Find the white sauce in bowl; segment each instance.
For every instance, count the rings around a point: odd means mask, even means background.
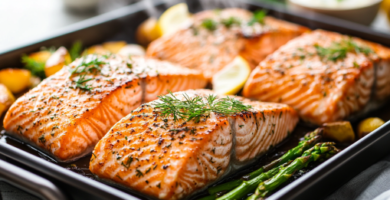
[[[347,9],[363,7],[371,5],[374,3],[381,1],[382,0],[290,0],[291,2],[304,6],[316,8],[327,9]]]

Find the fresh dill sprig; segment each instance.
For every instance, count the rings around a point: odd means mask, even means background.
[[[96,74],[101,71],[101,65],[106,64],[105,62],[101,60],[100,61],[98,57],[95,57],[95,58],[88,62],[87,63],[85,58],[83,58],[81,62],[76,68],[72,69],[70,69],[70,78],[75,75],[78,79],[75,81],[75,87],[80,89],[82,90],[91,91],[91,89],[93,89],[91,85],[85,84],[89,81],[93,80],[93,78],[86,78],[86,75],[91,74]]]
[[[27,55],[22,55],[22,59],[21,57],[22,63],[26,64],[25,65],[25,68],[29,70],[34,75],[39,77],[43,79],[46,78],[45,71],[44,72],[45,66],[45,62],[39,62],[31,58]]]
[[[253,17],[251,19],[248,23],[249,26],[253,26],[255,23],[259,23],[263,25],[264,25],[265,22],[264,21],[266,14],[267,16],[267,11],[265,10],[258,10],[253,13]]]
[[[82,48],[82,44],[81,41],[77,41],[73,43],[69,51],[70,56],[72,61],[73,61],[78,58],[80,57]]]
[[[209,19],[205,19],[203,20],[201,25],[205,28],[209,30],[209,31],[213,31],[217,29],[217,22],[213,21],[215,20]]]
[[[334,62],[340,59],[344,59],[347,55],[348,52],[363,53],[367,55],[374,52],[371,48],[365,47],[360,46],[350,39],[346,40],[346,39],[343,40],[339,42],[334,42],[328,47],[322,47],[317,44],[313,46],[315,46],[317,53],[320,57],[326,60],[329,60]]]
[[[201,117],[209,116],[210,113],[213,112],[225,115],[229,115],[237,113],[244,111],[248,111],[252,107],[249,105],[245,105],[240,101],[234,98],[228,97],[223,98],[219,98],[215,95],[209,95],[205,97],[197,96],[193,97],[189,97],[186,93],[183,94],[184,100],[180,100],[170,92],[170,94],[163,96],[159,96],[159,101],[154,104],[156,108],[160,109],[162,116],[165,117],[172,115],[174,120],[183,119],[187,121],[194,120],[196,123],[200,121]]]
[[[86,79],[85,76],[87,75],[83,74],[85,75],[81,75],[75,83],[76,83],[76,87],[81,89],[83,90],[90,91],[92,89],[91,85],[83,84],[91,80],[93,80],[92,78]]]
[[[240,25],[241,23],[241,21],[237,18],[232,16],[226,19],[222,19],[221,22],[226,28],[229,28],[234,25]]]

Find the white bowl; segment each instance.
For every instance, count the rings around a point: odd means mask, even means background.
[[[349,0],[350,3],[339,1],[339,3],[329,3],[333,0],[326,0],[329,2],[324,2],[324,0],[288,0],[289,7],[293,10],[300,12],[309,12],[314,13],[312,12],[320,13],[351,21],[365,25],[370,25],[376,16],[380,7],[382,0],[372,0],[368,2],[363,3],[359,3],[359,0],[354,0],[353,2]],[[316,2],[322,1],[323,5],[315,3]]]

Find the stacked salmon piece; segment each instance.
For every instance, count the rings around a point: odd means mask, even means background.
[[[164,116],[160,108],[155,107],[159,100],[143,105],[121,120],[114,126],[96,146],[90,164],[90,171],[102,178],[116,181],[138,191],[162,199],[180,199],[192,193],[197,189],[202,188],[226,174],[230,170],[234,170],[253,160],[281,142],[292,132],[299,119],[295,110],[285,104],[254,102],[243,98],[229,97],[251,108],[229,115],[225,115],[215,112],[211,112],[204,115],[198,121],[192,120],[174,119],[172,115]],[[208,90],[192,90],[171,94],[182,101],[192,100],[196,97],[200,97],[207,103],[206,98],[213,94]]]
[[[364,112],[372,108],[369,103],[377,104],[389,97],[390,93],[390,49],[374,43],[328,31],[317,30],[310,33],[305,34],[287,43],[261,62],[252,73],[244,88],[243,93],[245,97],[253,98],[263,101],[285,103],[295,108],[302,119],[310,123],[320,125],[326,122],[341,120],[359,112]]]
[[[305,32],[310,31],[307,28],[270,17],[265,17],[262,24],[255,20],[253,14],[247,10],[232,8],[233,9],[213,10],[205,11],[198,13],[193,16],[193,22],[188,28],[184,28],[172,34],[161,37],[150,44],[147,50],[146,56],[176,63],[188,68],[201,70],[207,79],[211,80],[211,77],[233,60],[236,56],[240,55],[248,61],[253,68],[268,55],[287,42]]]
[[[90,153],[96,144],[115,123],[145,102],[156,99],[157,95],[166,94],[167,90],[176,91],[205,87],[207,82],[203,75],[197,71],[181,67],[167,62],[150,59],[140,58],[125,59],[115,55],[110,57],[91,55],[85,58],[78,59],[69,66],[52,76],[46,79],[36,87],[21,97],[11,106],[4,119],[4,128],[15,136],[32,143],[52,155],[58,160],[69,162]]]

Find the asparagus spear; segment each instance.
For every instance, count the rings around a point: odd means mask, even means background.
[[[321,143],[317,144],[312,148],[304,152],[302,156],[297,158],[288,166],[282,169],[274,176],[270,179],[264,182],[261,182],[258,186],[255,193],[246,200],[254,200],[261,199],[274,190],[283,183],[287,181],[295,172],[305,167],[311,162],[319,160],[321,158],[325,158],[333,155],[339,151],[334,147],[334,143],[329,142],[327,143]]]
[[[270,163],[245,176],[241,179],[235,180],[219,185],[213,187],[208,190],[209,194],[215,196],[218,192],[229,191],[241,185],[245,180],[249,180],[254,178],[260,175],[264,172],[270,170],[283,164],[289,161],[294,159],[302,154],[302,152],[308,149],[313,146],[322,139],[323,128],[318,128],[312,132],[305,134],[304,140],[300,141],[298,145],[294,148],[290,150],[281,157]]]
[[[220,200],[235,199],[239,199],[243,197],[247,194],[254,191],[260,182],[262,182],[269,179],[278,173],[284,167],[291,163],[292,162],[288,162],[283,165],[274,168],[268,171],[263,173],[256,177],[248,181],[244,181],[237,187],[233,190],[226,194],[216,199]]]

